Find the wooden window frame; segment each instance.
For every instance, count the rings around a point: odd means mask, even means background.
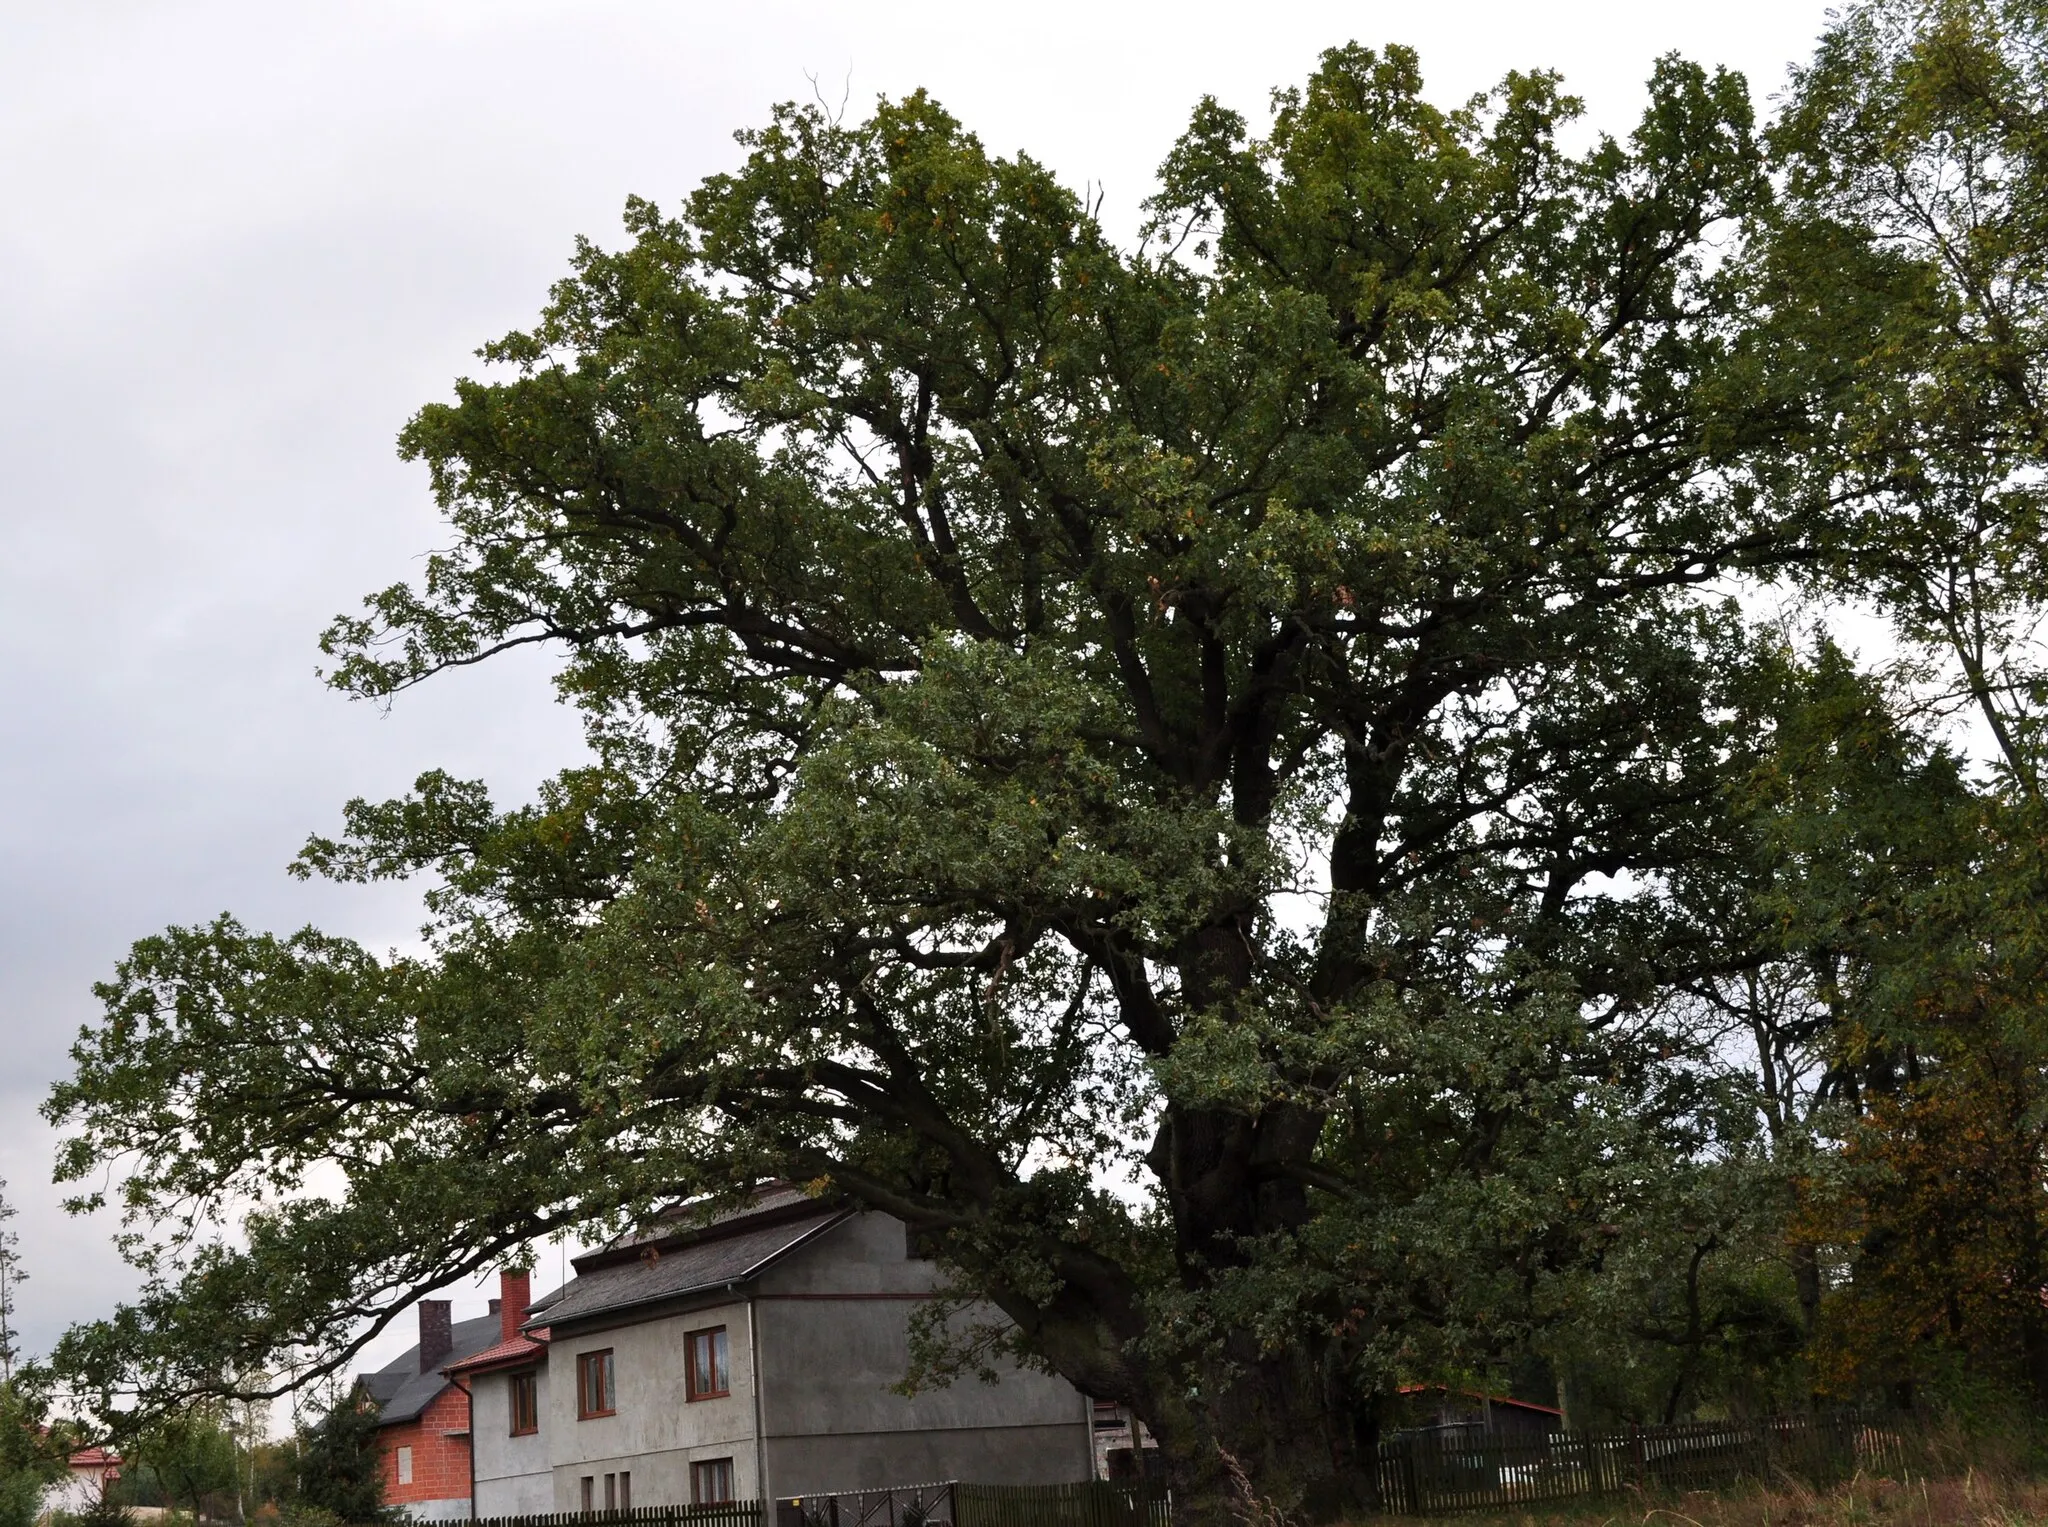
[[[509,1436],[535,1435],[539,1432],[538,1417],[537,1369],[526,1369],[511,1373],[508,1377]],[[522,1426],[520,1399],[522,1392],[528,1402],[524,1424]]]
[[[614,1359],[614,1349],[607,1348],[578,1354],[576,1371],[578,1418],[584,1420],[616,1416],[616,1369]],[[604,1408],[589,1408],[590,1390],[589,1374],[599,1361],[603,1361],[605,1379],[604,1398],[611,1403]]]
[[[690,1466],[691,1504],[696,1506],[730,1504],[735,1500],[736,1480],[733,1457],[715,1459],[694,1460]],[[725,1495],[718,1499],[705,1499],[703,1491],[703,1471],[723,1467]]]
[[[722,1325],[685,1332],[686,1354],[685,1373],[687,1402],[730,1397],[730,1345],[727,1326]],[[699,1339],[725,1338],[725,1358],[722,1375],[714,1371],[713,1379],[723,1378],[723,1387],[699,1390],[698,1382],[697,1344]],[[711,1350],[716,1354],[715,1344]]]

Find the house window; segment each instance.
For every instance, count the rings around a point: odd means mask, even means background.
[[[595,1509],[595,1481],[593,1476],[583,1476],[580,1481],[580,1498],[582,1511],[587,1514],[592,1513]]]
[[[534,1371],[512,1373],[509,1380],[510,1434],[515,1436],[534,1434],[538,1429],[537,1396],[537,1377]]]
[[[400,1485],[411,1485],[414,1479],[413,1458],[413,1449],[409,1446],[402,1446],[397,1449],[396,1456],[397,1480]]]
[[[733,1500],[733,1474],[731,1457],[697,1462],[691,1464],[692,1504],[726,1503]]]
[[[605,1509],[609,1511],[614,1511],[618,1508],[617,1491],[617,1475],[609,1472],[604,1475],[604,1487]]]
[[[577,1361],[579,1420],[615,1414],[615,1399],[613,1353],[611,1348],[579,1355]]]
[[[687,1338],[689,1357],[686,1377],[687,1397],[692,1401],[725,1396],[729,1393],[728,1341],[726,1328],[720,1327],[688,1333]]]
[[[631,1475],[629,1471],[620,1471],[617,1476],[618,1486],[618,1510],[627,1511],[632,1510],[631,1489]]]

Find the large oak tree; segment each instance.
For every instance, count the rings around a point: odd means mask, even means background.
[[[1550,1282],[1593,1257],[1706,1117],[1666,995],[1752,957],[1721,895],[1743,848],[1726,800],[1761,736],[1753,635],[1708,585],[1800,552],[1767,505],[1804,413],[1744,323],[1726,235],[1768,196],[1741,81],[1666,60],[1635,135],[1567,154],[1555,135],[1576,108],[1549,75],[1519,75],[1456,111],[1426,104],[1411,54],[1335,49],[1261,136],[1207,102],[1167,159],[1144,246],[1117,248],[1071,192],[1029,158],[998,159],[922,95],[851,124],[787,108],[674,216],[635,202],[622,248],[583,246],[536,326],[485,348],[490,371],[413,419],[402,445],[427,466],[453,535],[416,585],[391,588],[327,635],[334,684],[374,700],[524,644],[559,650],[561,697],[585,716],[592,758],[513,810],[440,773],[306,848],[301,873],[427,879],[427,952],[386,958],[314,931],[272,938],[225,919],[139,942],[50,1104],[76,1181],[120,1160],[149,1286],[139,1303],[66,1339],[73,1378],[166,1405],[295,1348],[318,1373],[411,1297],[528,1245],[778,1175],[903,1217],[1008,1331],[928,1330],[928,1380],[995,1338],[1146,1419],[1196,1510],[1232,1454],[1263,1493],[1336,1502],[1361,1492],[1377,1396],[1420,1353],[1484,1350],[1540,1316]]]

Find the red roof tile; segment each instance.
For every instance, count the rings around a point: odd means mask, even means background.
[[[528,1361],[546,1350],[548,1331],[544,1328],[531,1333],[515,1334],[512,1338],[443,1367],[442,1373],[474,1372]]]

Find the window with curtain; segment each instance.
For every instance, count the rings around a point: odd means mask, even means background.
[[[510,1431],[512,1435],[527,1435],[538,1431],[537,1407],[537,1377],[533,1371],[512,1373],[509,1380]]]
[[[688,1333],[687,1395],[691,1401],[726,1396],[729,1392],[728,1340],[726,1327],[718,1327]]]
[[[611,1415],[615,1413],[615,1399],[613,1353],[611,1349],[580,1354],[577,1360],[579,1419]]]

